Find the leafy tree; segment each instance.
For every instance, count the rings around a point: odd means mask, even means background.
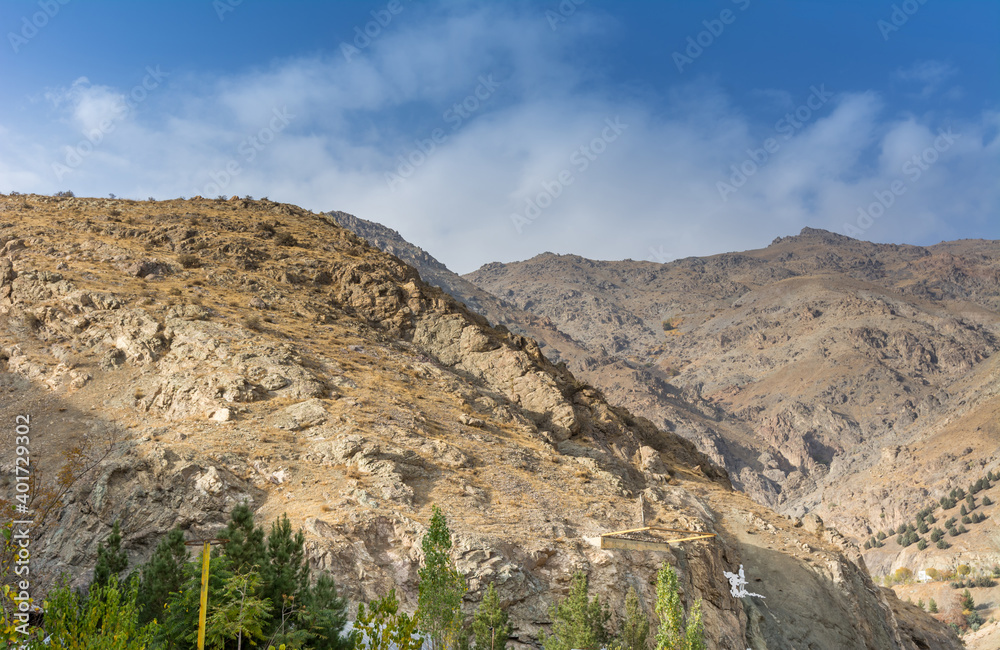
[[[183,583],[184,567],[188,560],[188,552],[184,542],[184,534],[178,527],[168,533],[167,537],[160,540],[151,558],[141,569],[141,581],[139,586],[138,599],[140,606],[140,622],[146,624],[161,614],[171,592],[179,591]]]
[[[966,564],[961,564],[955,569],[960,575],[964,576],[968,575],[971,571],[971,567]]]
[[[599,597],[590,600],[588,590],[588,579],[585,573],[578,572],[573,575],[569,594],[561,602],[554,604],[550,612],[553,622],[553,635],[549,636],[540,632],[540,640],[545,650],[569,650],[573,649],[600,650],[610,639],[606,628],[610,618],[610,612],[606,604],[601,603]]]
[[[472,629],[475,639],[474,650],[505,650],[511,630],[507,614],[501,607],[499,598],[492,582],[474,614]]]
[[[896,582],[901,583],[906,582],[912,579],[913,575],[912,570],[906,567],[899,567],[894,573],[894,578]]]
[[[928,613],[938,613],[938,609],[936,601],[932,598],[930,598],[928,604]]]
[[[430,650],[445,650],[455,641],[462,626],[461,601],[467,590],[465,580],[455,567],[450,555],[452,541],[446,518],[438,506],[432,506],[432,515],[429,528],[422,540],[424,563],[419,571],[418,602],[417,618],[420,630],[430,643]]]
[[[116,573],[110,573],[105,584],[92,583],[89,594],[85,595],[72,589],[67,582],[50,593],[45,605],[45,629],[49,637],[47,647],[57,650],[147,650],[157,630],[156,624],[140,625],[136,581],[120,585]]]
[[[95,568],[92,586],[103,587],[108,585],[112,576],[118,577],[128,566],[128,556],[121,547],[122,539],[118,520],[115,520],[111,533],[107,539],[107,547],[104,542],[100,542],[98,546],[97,562]]]
[[[261,580],[256,570],[249,573],[232,573],[226,580],[217,602],[213,604],[213,612],[206,622],[206,646],[224,650],[227,640],[237,640],[237,650],[242,650],[244,636],[249,645],[256,645],[253,639],[264,639],[263,623],[270,607],[270,601],[257,595]]]
[[[638,595],[634,587],[630,587],[625,602],[625,619],[622,623],[618,641],[621,650],[649,650],[649,621],[641,608]]]
[[[676,573],[670,565],[665,563],[658,572],[656,613],[660,622],[656,636],[656,650],[706,650],[701,615],[701,599],[695,602],[685,622]]]
[[[359,604],[352,636],[358,646],[367,650],[389,650],[393,644],[399,650],[419,650],[423,642],[414,636],[417,630],[417,619],[399,610],[399,603],[394,588],[384,597],[369,604],[367,609],[363,603]]]

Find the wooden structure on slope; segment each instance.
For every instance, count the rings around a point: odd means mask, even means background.
[[[700,531],[671,529],[645,525],[645,507],[641,494],[638,502],[641,527],[627,530],[605,533],[600,536],[600,548],[645,551],[663,551],[670,549],[670,544],[712,538],[717,535]],[[655,533],[679,534],[683,537],[665,539]]]

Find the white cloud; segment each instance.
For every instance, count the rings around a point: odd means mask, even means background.
[[[335,46],[328,55],[276,62],[269,67],[213,79],[175,70],[169,88],[157,90],[60,181],[51,168],[110,112],[126,91],[81,80],[48,95],[63,121],[0,124],[0,189],[47,192],[72,188],[77,194],[172,197],[214,193],[264,196],[318,210],[340,209],[389,225],[461,273],[492,260],[522,259],[547,250],[604,258],[651,258],[650,247],[683,257],[756,247],[808,225],[840,231],[871,198],[901,176],[902,164],[932,143],[942,125],[926,117],[889,115],[876,92],[844,92],[814,111],[790,139],[745,114],[718,84],[703,80],[662,89],[658,100],[647,90],[640,99],[610,96],[589,81],[578,53],[614,27],[580,11],[552,32],[540,11],[525,15],[504,4],[481,8],[470,5],[450,14],[403,14],[349,63]],[[947,236],[957,218],[975,221],[997,211],[997,113],[987,113],[954,125],[962,135],[865,234],[875,239],[901,241]],[[574,180],[520,235],[509,217],[566,170]],[[724,202],[715,186],[770,136],[781,146]],[[397,156],[410,154],[438,128],[447,136],[392,192],[385,175],[400,171]],[[571,160],[573,153],[595,140],[616,116],[629,126],[583,169]],[[500,84],[454,130],[444,111],[475,93],[484,74]],[[899,73],[898,78],[930,86],[943,83],[952,73],[947,66],[929,63]],[[805,98],[772,89],[760,93],[775,104],[775,119]],[[286,126],[271,132],[275,111],[293,115]]]

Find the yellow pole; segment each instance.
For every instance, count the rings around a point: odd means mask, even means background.
[[[206,618],[207,613],[208,583],[210,555],[210,543],[206,541],[203,548],[203,557],[201,583],[199,625],[197,646],[198,650],[204,650],[205,646]]]

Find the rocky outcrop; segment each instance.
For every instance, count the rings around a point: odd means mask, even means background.
[[[421,540],[433,503],[444,507],[455,535],[454,556],[471,589],[463,606],[471,611],[492,581],[512,615],[517,643],[534,645],[575,570],[589,573],[594,590],[621,616],[624,585],[636,586],[646,611],[652,611],[654,574],[663,560],[678,568],[685,604],[702,599],[709,647],[785,648],[803,638],[816,647],[916,648],[863,568],[849,558],[849,546],[834,535],[816,536],[733,492],[727,474],[685,439],[609,403],[601,392],[547,359],[534,341],[489,324],[419,277],[414,270],[309,212],[268,202],[179,201],[168,204],[117,202],[122,221],[113,221],[100,203],[69,203],[86,215],[66,222],[61,200],[29,197],[38,206],[15,227],[36,234],[11,265],[10,294],[0,326],[0,387],[12,387],[19,397],[1,406],[6,417],[29,407],[40,422],[32,452],[56,470],[59,448],[92,448],[99,437],[118,438],[112,453],[72,489],[63,508],[39,530],[38,570],[45,576],[67,571],[81,584],[115,518],[122,521],[126,547],[137,560],[148,556],[158,537],[177,524],[196,537],[217,533],[234,503],[249,500],[265,522],[285,512],[307,532],[310,560],[316,569],[330,570],[351,601],[374,598],[396,585],[407,609],[415,606]],[[663,528],[702,531],[716,536],[651,552],[601,549],[602,533],[634,527],[640,494],[646,520]],[[161,259],[179,249],[200,252],[205,259],[142,278],[125,273],[116,264],[138,259]],[[723,574],[743,564],[758,575],[776,568],[756,590],[768,599],[752,605],[732,595]],[[780,595],[791,570],[807,588],[787,599]],[[75,388],[65,379],[66,369],[86,372],[91,378]],[[242,256],[250,242],[261,251],[253,270]],[[263,310],[266,318],[247,318],[248,309]],[[118,286],[100,278],[117,273]],[[265,307],[247,307],[256,297]]]

